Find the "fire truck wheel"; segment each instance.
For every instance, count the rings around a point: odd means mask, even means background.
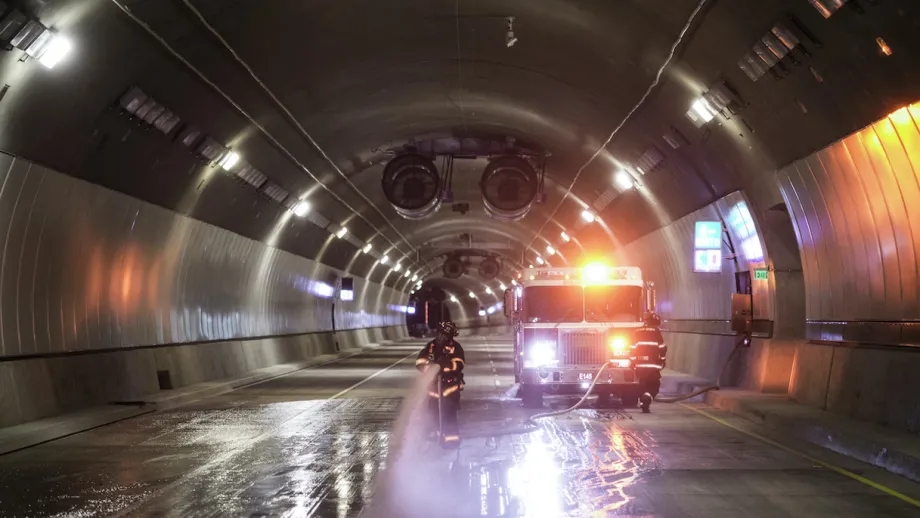
[[[521,395],[524,408],[542,408],[543,404],[542,400],[543,396],[542,387],[539,386],[523,385],[521,387]]]
[[[621,401],[624,407],[629,408],[635,408],[638,406],[639,398],[638,394],[631,392],[625,392],[620,395]]]

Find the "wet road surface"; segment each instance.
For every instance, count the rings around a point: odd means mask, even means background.
[[[749,517],[824,516],[920,517],[920,508],[820,465],[815,459],[843,468],[917,499],[920,488],[904,479],[820,449],[789,441],[706,406],[704,411],[740,429],[731,428],[695,411],[693,405],[656,405],[649,416],[632,409],[586,409],[542,422],[540,429],[528,434],[514,433],[529,413],[508,396],[511,380],[510,342],[500,339],[470,338],[463,340],[468,360],[462,415],[464,443],[458,452],[446,452],[411,433],[398,439],[390,434],[417,376],[412,359],[421,342],[390,345],[317,368],[308,369],[172,411],[150,414],[0,457],[0,516],[34,517],[159,516],[169,517],[274,516],[343,518],[362,515],[370,517],[560,517],[573,516],[662,517]],[[762,433],[811,458],[763,442],[745,432]],[[569,399],[548,399],[548,406],[564,407]],[[366,510],[373,495],[375,508]]]

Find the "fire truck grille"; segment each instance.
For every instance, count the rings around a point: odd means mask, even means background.
[[[561,335],[561,347],[563,355],[563,364],[568,365],[599,365],[609,360],[609,356],[603,343],[602,335],[595,333],[576,332]]]

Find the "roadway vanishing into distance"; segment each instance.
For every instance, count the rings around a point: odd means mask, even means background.
[[[464,442],[458,452],[444,452],[414,429],[396,438],[392,433],[401,411],[409,405],[417,374],[412,358],[423,342],[402,341],[171,410],[136,417],[0,457],[0,513],[4,516],[53,517],[140,516],[212,517],[217,516],[383,517],[564,517],[573,516],[662,517],[914,517],[919,509],[898,496],[919,499],[920,486],[887,472],[813,446],[789,441],[739,418],[700,403],[654,406],[651,415],[625,408],[584,408],[560,417],[543,420],[535,432],[519,433],[528,413],[513,395],[510,340],[504,336],[464,338],[468,361],[462,414]],[[547,407],[561,408],[572,402],[568,397],[548,398]],[[400,459],[387,458],[398,439]]]

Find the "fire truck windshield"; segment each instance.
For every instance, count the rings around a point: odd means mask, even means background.
[[[523,299],[523,317],[525,322],[534,323],[546,322],[561,323],[583,322],[583,292],[580,286],[568,286],[534,286],[526,288]]]
[[[638,286],[585,286],[584,291],[584,301],[586,322],[635,322],[641,320],[644,305],[642,288]]]

